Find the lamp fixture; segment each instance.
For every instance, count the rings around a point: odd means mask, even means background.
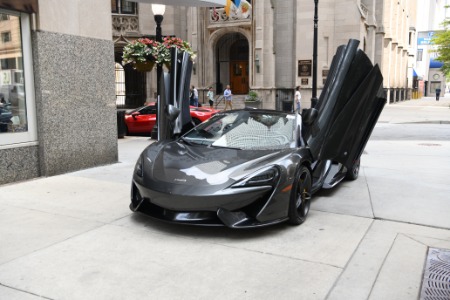
[[[152,11],[155,16],[159,15],[162,16],[164,15],[166,7],[166,5],[160,4],[152,4]]]

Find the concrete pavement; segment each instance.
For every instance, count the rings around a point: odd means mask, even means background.
[[[450,98],[444,98],[438,103],[429,98],[387,105],[362,158],[362,168],[358,180],[341,184],[337,189],[319,192],[314,198],[309,218],[302,226],[292,227],[284,224],[256,230],[230,230],[226,228],[199,228],[165,224],[131,212],[128,208],[131,176],[137,156],[150,141],[147,137],[128,137],[119,140],[119,163],[57,176],[0,186],[0,299],[273,299],[417,299],[420,291],[426,256],[429,247],[450,249],[450,137]],[[395,138],[397,127],[412,126],[411,136],[400,141]],[[417,128],[426,126],[443,131],[431,138]],[[383,130],[393,134],[392,139],[383,134]]]

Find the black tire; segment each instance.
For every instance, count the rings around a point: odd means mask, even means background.
[[[351,168],[347,170],[346,177],[344,177],[348,180],[355,180],[358,178],[360,169],[360,158],[356,160]]]
[[[288,219],[289,224],[294,225],[299,225],[303,223],[306,219],[309,212],[311,200],[312,179],[311,174],[309,170],[306,166],[301,166],[297,171],[290,197],[289,210],[288,214],[289,220]]]

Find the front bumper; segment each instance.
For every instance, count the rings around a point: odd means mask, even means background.
[[[132,183],[130,210],[143,213],[153,218],[167,222],[201,226],[226,226],[232,228],[249,228],[267,226],[286,221],[288,216],[274,212],[265,212],[266,209],[272,210],[275,206],[267,204],[273,201],[273,191],[271,187],[260,187],[256,189],[247,189],[247,191],[239,193],[239,189],[233,189],[228,194],[193,196],[166,194],[150,190],[134,182]],[[260,216],[269,213],[272,217],[269,219]]]

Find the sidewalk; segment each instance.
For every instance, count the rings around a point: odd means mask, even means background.
[[[119,163],[56,176],[0,186],[0,299],[16,300],[59,299],[277,299],[417,299],[420,291],[428,247],[450,249],[450,140],[433,140],[437,146],[424,146],[425,141],[417,140],[398,141],[370,140],[362,158],[362,168],[358,180],[344,183],[334,190],[321,192],[314,196],[311,212],[306,222],[298,227],[281,225],[253,230],[232,230],[225,228],[200,228],[165,224],[131,212],[128,207],[132,172],[138,155],[152,141],[147,137],[128,137],[119,140]],[[426,126],[442,126],[449,130],[450,98],[442,99],[438,105],[428,98],[387,105],[380,118],[380,126],[406,126],[417,121]]]
[[[434,97],[426,97],[415,100],[410,100],[392,104],[386,104],[386,105],[379,119],[379,123],[421,123],[450,124],[450,94],[446,94],[446,97],[440,97],[440,101],[436,101]]]

